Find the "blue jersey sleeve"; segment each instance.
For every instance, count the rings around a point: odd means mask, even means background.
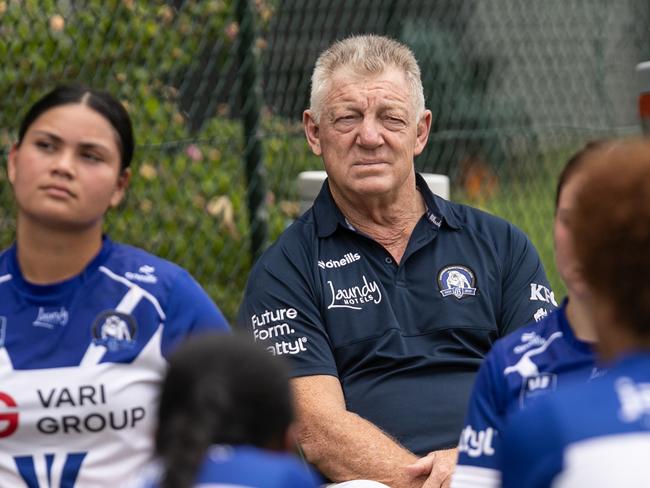
[[[503,367],[499,364],[500,352],[499,342],[485,358],[480,368],[471,394],[464,426],[460,436],[458,448],[459,455],[458,463],[454,474],[452,486],[456,488],[499,486],[500,480],[499,462],[500,432],[503,427],[505,418],[503,374],[499,374]]]
[[[538,321],[557,307],[557,303],[548,281],[544,268],[537,251],[526,235],[516,227],[509,225],[507,241],[507,254],[504,261],[504,267],[502,286],[502,295],[503,299],[500,326],[500,335],[503,336],[524,325],[533,321]]]
[[[166,318],[162,341],[162,353],[166,358],[179,341],[188,335],[203,332],[214,331],[227,332],[230,328],[222,313],[203,289],[187,271],[181,270],[177,277],[171,290],[165,312]]]
[[[561,435],[557,427],[559,420],[556,416],[548,401],[541,401],[528,409],[515,414],[504,429],[501,452],[501,462],[503,488],[543,488],[551,486],[553,480],[561,470],[563,453]]]
[[[321,310],[319,286],[320,282],[316,279],[309,258],[301,255],[296,249],[288,251],[279,243],[270,248],[259,260],[250,275],[238,317],[238,325],[248,330],[256,342],[264,345],[269,352],[277,356],[285,356],[290,362],[292,375],[296,377],[323,374],[338,376],[337,369],[329,339],[325,327]]]

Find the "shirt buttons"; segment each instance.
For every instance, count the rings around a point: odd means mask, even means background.
[[[385,261],[388,264],[392,264],[393,262],[392,258],[388,257],[387,258],[386,256]]]

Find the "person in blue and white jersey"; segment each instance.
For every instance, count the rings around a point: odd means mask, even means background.
[[[650,140],[633,140],[613,142],[596,149],[586,156],[589,160],[581,172],[574,208],[568,225],[574,244],[574,255],[585,285],[579,292],[589,307],[591,319],[598,338],[598,357],[609,369],[605,375],[590,382],[575,384],[539,401],[529,409],[515,415],[502,434],[503,484],[504,488],[580,487],[601,488],[608,487],[627,488],[648,486],[650,482],[650,279]]]
[[[282,359],[273,357],[246,336],[236,335],[211,334],[200,338],[191,338],[179,347],[170,359],[170,366],[162,388],[156,437],[156,461],[143,475],[137,486],[144,488],[239,487],[272,488],[317,488],[322,480],[317,474],[290,451],[295,448],[293,429],[294,412],[287,369]]]
[[[80,86],[59,86],[36,102],[28,111],[8,155],[7,176],[13,188],[17,210],[16,242],[0,254],[0,480],[0,487],[81,487],[116,486],[148,461],[153,452],[152,433],[158,387],[165,373],[167,353],[185,336],[207,330],[227,331],[229,327],[219,310],[193,278],[182,268],[137,248],[111,241],[102,231],[105,212],[120,203],[128,186],[134,141],[130,118],[121,104],[109,94]]]
[[[556,193],[554,232],[555,254],[557,268],[567,288],[567,296],[559,309],[497,341],[481,366],[470,399],[464,427],[459,440],[459,458],[451,486],[458,488],[499,486],[501,477],[500,464],[501,432],[512,414],[526,408],[537,399],[553,391],[566,382],[576,379],[587,381],[603,373],[595,364],[594,350],[595,334],[588,312],[589,306],[578,292],[583,286],[579,267],[575,259],[569,225],[582,172],[591,152],[602,143],[590,143],[569,160],[559,176]]]

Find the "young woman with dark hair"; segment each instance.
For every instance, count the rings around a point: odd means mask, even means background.
[[[158,481],[149,482],[145,486],[167,488],[188,488],[196,486],[215,486],[271,488],[313,488],[318,486],[319,477],[289,452],[295,444],[292,434],[293,410],[287,370],[282,362],[246,337],[214,335],[187,340],[171,357],[169,370],[162,389],[156,438],[156,451],[163,468]]]
[[[167,354],[184,336],[205,330],[229,330],[225,319],[209,297],[184,269],[142,250],[112,241],[103,234],[103,216],[123,199],[130,178],[134,141],[130,118],[121,104],[108,93],[80,86],[59,86],[33,105],[20,125],[17,142],[9,150],[7,172],[14,193],[17,211],[16,242],[0,254],[0,417],[0,486],[114,486],[148,462],[153,450],[152,433],[157,391],[165,371]]]

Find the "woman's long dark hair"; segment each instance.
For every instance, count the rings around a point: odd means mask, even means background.
[[[283,444],[287,430],[293,418],[293,412],[287,370],[282,362],[244,336],[217,334],[207,334],[189,339],[172,355],[168,372],[163,384],[159,410],[159,423],[156,435],[156,451],[166,470],[162,483],[163,488],[188,488],[193,486],[199,468],[211,444],[251,445],[266,448]]]

